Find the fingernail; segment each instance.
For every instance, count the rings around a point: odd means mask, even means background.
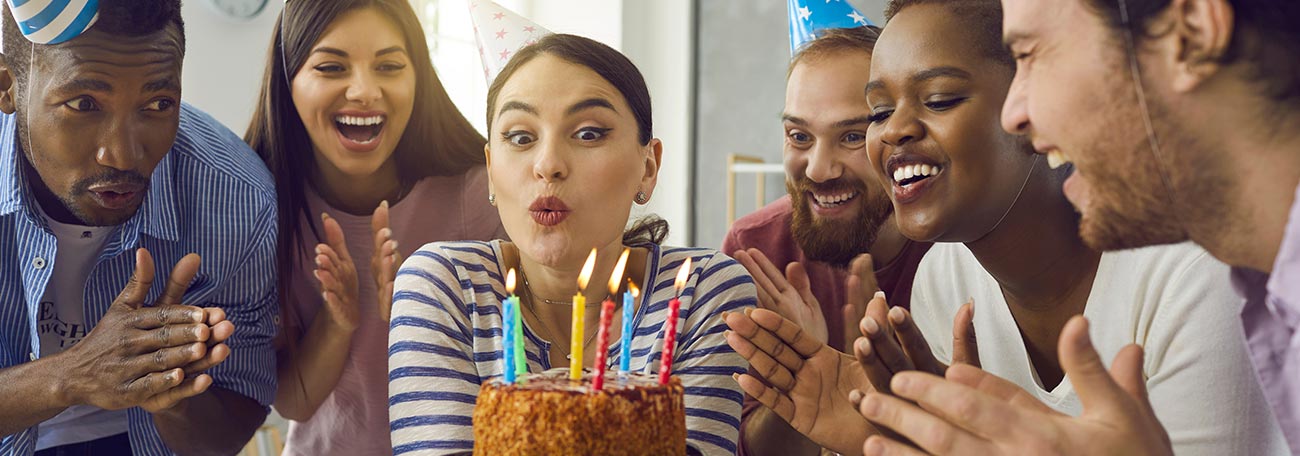
[[[885,449],[878,439],[874,438],[869,438],[864,447],[864,456],[875,456],[884,454]]]
[[[733,373],[732,376],[733,380],[739,382],[740,374],[736,373]]]
[[[320,246],[316,246],[314,250],[317,255],[318,255],[322,254],[322,250]]]
[[[874,317],[866,317],[863,322],[864,330],[866,332],[870,335],[876,335],[880,330],[879,324],[875,321]]]
[[[854,346],[864,355],[870,355],[871,353],[870,344],[867,338],[858,338]]]
[[[745,308],[744,311],[743,311],[746,316],[750,316],[753,310],[753,308]]]
[[[909,394],[913,392],[913,387],[915,386],[915,382],[907,375],[895,375],[892,379],[890,383],[891,390],[899,394]]]
[[[385,208],[386,210],[389,206],[389,202],[387,200],[383,200],[381,203],[381,207]]]
[[[322,300],[327,300],[327,292],[322,292],[321,294]]]
[[[329,215],[327,213],[323,212],[322,211],[321,216],[322,220],[326,220],[329,219]]]
[[[385,237],[390,237],[392,236],[392,232],[390,228],[383,228],[381,234],[381,235]]]
[[[860,403],[861,399],[862,399],[863,395],[860,390],[854,389],[849,392],[849,399],[851,403],[856,404]]]
[[[730,336],[733,332],[734,331],[729,330],[725,330],[723,336],[724,334],[724,338],[726,338]]]
[[[875,298],[879,298],[884,299],[887,297],[883,291],[876,291],[874,295]]]
[[[904,323],[905,315],[902,309],[897,307],[895,307],[889,310],[888,316],[891,321],[895,324],[900,324]]]
[[[871,418],[878,418],[880,413],[881,405],[881,399],[874,395],[869,395],[861,398],[859,405],[859,411],[864,417]]]
[[[396,251],[398,247],[398,243],[394,240],[390,240],[388,243],[388,248],[391,250]]]
[[[177,377],[177,373],[175,371],[171,371],[173,372],[170,372],[166,375],[167,381],[172,382],[176,381]]]

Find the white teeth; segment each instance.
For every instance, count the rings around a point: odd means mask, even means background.
[[[1047,153],[1047,158],[1048,164],[1051,169],[1055,169],[1065,164],[1070,162],[1069,158],[1062,152],[1058,150],[1053,150]]]
[[[826,196],[813,194],[814,200],[820,205],[826,206],[827,205],[835,205],[851,199],[858,194],[855,192]]]
[[[919,176],[933,176],[939,173],[941,169],[939,166],[923,164],[914,164],[901,166],[895,169],[893,173],[893,178],[895,182],[899,182]]]
[[[337,122],[345,125],[358,126],[371,126],[380,124],[384,122],[384,116],[382,115],[363,117],[340,115],[336,115],[335,120]]]

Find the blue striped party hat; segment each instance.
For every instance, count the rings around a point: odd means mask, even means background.
[[[58,44],[76,38],[91,28],[98,18],[98,0],[5,0],[12,13],[22,35],[32,42],[38,44]]]
[[[791,55],[796,54],[802,46],[818,37],[822,30],[835,28],[851,28],[873,24],[846,0],[788,0],[788,10],[790,34]]]

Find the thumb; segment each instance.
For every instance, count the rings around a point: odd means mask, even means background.
[[[139,309],[142,305],[155,278],[155,266],[151,255],[147,249],[140,248],[136,250],[136,262],[134,271],[128,282],[114,303],[124,305],[132,309]]]
[[[1129,394],[1112,377],[1090,341],[1088,320],[1079,315],[1070,319],[1062,331],[1058,345],[1058,352],[1064,372],[1071,381],[1086,414],[1108,413],[1122,409],[1127,401],[1131,400]]]
[[[978,347],[975,330],[973,323],[973,299],[960,307],[954,319],[953,332],[953,364],[963,363],[977,367],[981,367],[978,351]]]
[[[787,279],[792,287],[797,291],[806,306],[820,310],[818,302],[811,290],[811,285],[809,277],[803,265],[798,262],[792,262],[787,265],[786,272]]]
[[[1110,371],[1111,376],[1118,386],[1139,402],[1149,407],[1148,393],[1143,370],[1144,350],[1136,344],[1129,344],[1119,351],[1113,360]]]

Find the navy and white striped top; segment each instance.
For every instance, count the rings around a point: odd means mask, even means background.
[[[501,302],[505,296],[499,241],[483,242],[442,242],[425,245],[401,266],[396,280],[389,339],[390,424],[395,455],[458,453],[473,449],[472,414],[481,382],[501,375]],[[642,295],[635,318],[631,370],[657,372],[663,344],[661,327],[666,320],[676,272],[686,258],[691,258],[694,270],[681,296],[678,345],[673,364],[673,375],[680,377],[684,385],[688,444],[706,455],[731,455],[736,451],[742,395],[731,375],[744,372],[748,364],[725,343],[722,313],[756,305],[756,291],[750,276],[736,261],[714,250],[647,246],[652,292]],[[540,338],[525,324],[525,347],[530,373],[551,369],[548,355],[551,343]],[[611,339],[607,367],[617,370],[620,360],[621,342]]]
[[[182,103],[177,137],[171,149],[153,171],[148,192],[136,215],[114,229],[85,284],[49,284],[57,257],[57,242],[35,204],[19,164],[14,115],[0,115],[0,369],[34,360],[41,353],[37,331],[38,302],[48,286],[83,288],[87,327],[93,328],[128,281],[134,267],[134,249],[148,248],[157,266],[155,280],[145,302],[152,303],[164,290],[172,265],[191,251],[203,259],[196,279],[183,297],[186,304],[204,307],[221,307],[237,329],[228,341],[230,357],[209,371],[216,387],[230,390],[269,406],[275,396],[275,358],[271,343],[276,331],[277,300],[275,285],[276,201],[272,180],[264,165],[240,139],[208,115]],[[130,441],[135,455],[170,455],[147,412],[137,407],[128,410]],[[0,455],[32,455],[37,438],[36,427],[0,439]]]

